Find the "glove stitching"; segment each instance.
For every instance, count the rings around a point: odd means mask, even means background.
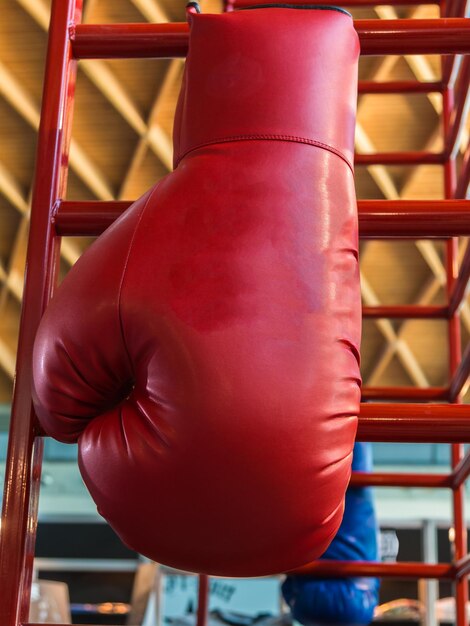
[[[238,135],[221,138],[208,141],[193,147],[186,151],[178,160],[177,165],[188,154],[194,151],[209,145],[213,145],[219,143],[225,143],[235,141],[264,140],[281,141],[285,141],[305,144],[324,149],[334,154],[342,159],[348,166],[354,175],[354,170],[353,166],[344,154],[339,150],[325,143],[299,136],[270,134],[261,134],[255,135]]]
[[[150,201],[159,185],[158,183],[149,194],[142,209],[136,225],[135,225],[129,245],[126,258],[124,265],[118,292],[118,300],[117,304],[119,324],[121,332],[121,337],[128,359],[131,371],[135,374],[132,360],[130,356],[125,337],[121,313],[121,299],[123,286],[126,275],[135,238],[146,209]]]

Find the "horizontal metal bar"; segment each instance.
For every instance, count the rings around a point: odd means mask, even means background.
[[[470,235],[470,200],[419,200],[414,201],[402,200],[393,201],[385,200],[363,200],[358,202],[360,237],[365,238],[385,238],[402,237],[425,238],[441,238],[462,235]],[[63,236],[98,236],[131,205],[132,201],[100,202],[86,202],[62,201],[57,204],[53,220],[57,234]]]
[[[364,200],[358,202],[359,213],[360,235],[364,238],[379,238],[398,237],[431,238],[447,237],[470,234],[470,201],[464,200],[396,200]]]
[[[441,82],[422,82],[410,80],[396,81],[387,81],[381,82],[366,80],[360,80],[358,84],[358,90],[360,94],[394,94],[417,93],[423,93],[427,94],[432,93],[442,93],[443,85]]]
[[[70,34],[74,56],[78,59],[103,58],[170,58],[186,56],[188,43],[188,27],[186,23],[150,24],[121,24],[103,25],[83,24],[72,27]],[[361,44],[361,54],[366,55],[399,54],[453,54],[470,52],[470,20],[462,18],[438,19],[356,20],[355,25]]]
[[[454,565],[442,563],[434,564],[429,564],[417,562],[386,563],[359,561],[347,561],[319,560],[292,572],[296,574],[323,577],[341,578],[346,577],[357,577],[405,578],[416,579],[414,578],[443,579],[453,580],[457,574]]]
[[[446,474],[395,473],[381,473],[359,472],[353,472],[350,481],[350,486],[359,487],[371,486],[382,487],[408,487],[431,488],[452,488],[452,475]]]
[[[98,236],[103,232],[126,210],[133,204],[133,201],[61,201],[55,206],[53,221],[55,228],[56,234],[60,236]]]
[[[357,166],[384,165],[442,165],[445,160],[444,154],[421,151],[415,151],[413,152],[391,152],[387,153],[355,154],[354,163]]]
[[[460,363],[452,378],[450,385],[449,397],[451,402],[455,402],[464,388],[470,375],[470,343],[466,349],[463,355]]]
[[[449,387],[430,387],[426,388],[408,387],[404,386],[400,387],[370,387],[366,386],[362,388],[362,399],[375,401],[380,400],[386,400],[422,402],[427,402],[448,401],[449,397]]]
[[[392,404],[361,404],[361,408],[357,436],[358,441],[389,442],[440,443],[461,443],[470,442],[470,405],[444,404]]]
[[[452,479],[452,488],[457,489],[463,484],[470,474],[470,450],[467,451],[464,456],[456,466],[453,470],[451,477]]]
[[[454,0],[447,3],[446,10],[446,17],[457,17],[466,15],[467,0]]]
[[[361,41],[361,54],[371,55],[386,54],[454,54],[470,52],[470,20],[465,18],[447,18],[443,19],[361,20],[355,20],[355,26]]]
[[[381,305],[379,306],[363,306],[362,313],[364,318],[410,319],[448,319],[448,309],[446,306],[420,305]]]
[[[165,23],[153,24],[145,23],[97,25],[91,24],[81,24],[71,27],[70,36],[74,57],[78,59],[105,58],[174,58],[185,57],[187,53],[189,34],[188,24],[184,22],[179,23]]]

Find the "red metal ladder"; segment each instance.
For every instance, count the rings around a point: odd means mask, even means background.
[[[457,263],[457,236],[470,235],[470,201],[464,200],[470,183],[470,144],[466,151],[459,176],[456,171],[455,152],[468,97],[470,56],[466,56],[460,67],[460,80],[455,94],[452,79],[456,54],[470,54],[470,20],[465,18],[465,0],[441,0],[441,20],[355,20],[363,55],[430,53],[445,55],[442,62],[442,79],[436,83],[398,81],[383,83],[360,81],[360,93],[442,93],[444,149],[441,153],[415,152],[356,155],[356,165],[387,164],[438,164],[444,167],[445,201],[359,201],[360,236],[370,238],[395,237],[446,238],[448,305],[441,307],[408,305],[364,307],[365,317],[448,319],[450,386],[439,388],[364,388],[364,398],[381,402],[361,406],[358,436],[360,440],[400,442],[440,442],[452,444],[452,471],[448,474],[353,474],[352,483],[358,485],[445,487],[452,489],[456,556],[454,564],[319,562],[304,570],[311,573],[447,579],[455,581],[457,626],[466,626],[467,575],[470,571],[463,507],[463,484],[470,472],[470,455],[463,456],[463,442],[470,442],[470,407],[457,403],[470,371],[470,345],[461,356],[459,310],[470,274],[470,253],[468,249],[459,270]],[[189,35],[186,24],[81,25],[82,0],[53,0],[32,210],[24,294],[6,470],[0,545],[0,626],[27,625],[34,554],[43,442],[31,404],[31,361],[33,341],[41,316],[54,290],[59,264],[59,249],[61,236],[98,235],[130,204],[119,202],[63,202],[65,197],[77,61],[84,58],[185,57]],[[200,577],[198,624],[202,626],[207,610],[208,578]],[[377,0],[343,0],[340,6],[374,6]],[[252,0],[229,0],[227,9],[253,4]],[[397,0],[388,4],[425,4],[417,0]],[[324,0],[307,0],[311,4]]]

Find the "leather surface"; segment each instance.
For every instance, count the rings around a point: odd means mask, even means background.
[[[350,17],[335,11],[266,9],[227,14],[193,16],[186,73],[175,122],[176,169],[139,200],[89,248],[69,273],[47,309],[37,335],[34,356],[34,397],[38,416],[46,431],[61,441],[78,441],[81,473],[100,512],[129,546],[162,563],[186,570],[231,576],[260,575],[290,570],[322,555],[340,525],[348,480],[360,398],[359,352],[361,319],[357,249],[357,221],[353,176],[346,156],[352,154],[357,82],[358,41]],[[261,138],[239,137],[245,133]]]
[[[378,604],[379,578],[320,579],[304,576],[288,576],[282,586],[283,595],[291,609],[294,619],[307,626],[315,624],[368,624],[372,621],[375,609]],[[334,560],[361,561],[379,561],[378,540],[378,527],[373,498],[373,490],[369,487],[352,487],[347,490],[343,521],[336,535],[328,548],[321,558]],[[371,472],[372,468],[371,444],[366,443],[355,443],[352,468],[356,471]]]

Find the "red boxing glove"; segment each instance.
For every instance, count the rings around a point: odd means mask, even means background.
[[[59,288],[41,322],[34,350],[34,391],[37,414],[46,432],[64,442],[78,442],[80,471],[99,510],[127,545],[159,562],[186,570],[229,576],[258,576],[293,569],[321,556],[339,527],[350,470],[360,396],[359,351],[361,319],[357,247],[357,219],[352,168],[359,44],[351,17],[340,10],[281,7],[192,16],[185,76],[177,110],[174,134],[176,170],[141,198],[82,256]]]

